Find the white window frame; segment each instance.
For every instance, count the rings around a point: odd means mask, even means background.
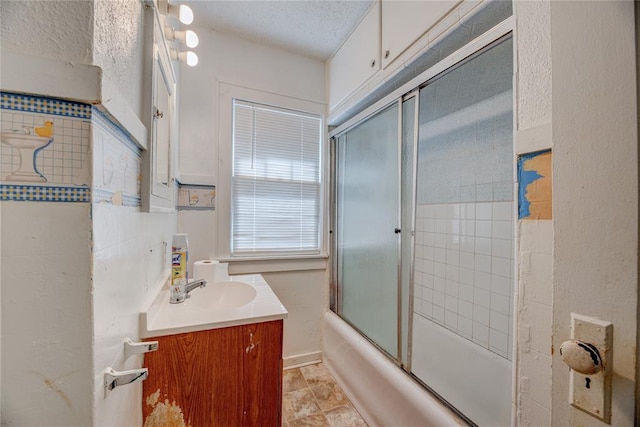
[[[219,258],[232,261],[257,260],[283,260],[298,259],[311,261],[300,267],[304,269],[312,268],[315,264],[312,259],[323,259],[319,266],[326,265],[328,242],[328,205],[327,201],[328,189],[328,151],[326,129],[325,104],[304,100],[219,82],[219,110],[219,182],[216,188],[216,199],[218,250]],[[252,256],[231,254],[232,236],[232,205],[231,198],[233,163],[233,103],[234,99],[272,106],[316,115],[321,118],[321,162],[320,229],[320,254],[289,253],[285,254]]]

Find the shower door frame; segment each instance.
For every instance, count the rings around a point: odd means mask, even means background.
[[[408,375],[432,393],[447,406],[467,421],[474,425],[469,419],[456,408],[440,397],[437,392],[411,373],[412,334],[413,326],[412,314],[414,303],[414,264],[415,222],[417,155],[419,120],[419,90],[444,73],[462,64],[474,56],[481,53],[509,36],[515,40],[514,27],[515,18],[511,16],[468,43],[380,100],[338,126],[329,132],[330,144],[330,246],[331,250],[330,265],[330,309],[353,327],[368,341],[377,348]],[[394,357],[347,320],[340,314],[341,304],[339,280],[338,249],[337,229],[338,225],[337,209],[336,150],[337,139],[395,103],[399,105],[398,120],[398,183],[401,187],[402,167],[402,103],[412,98],[416,97],[413,143],[413,184],[412,195],[411,230],[407,235],[411,238],[410,253],[410,264],[407,344],[406,363],[402,359],[402,320],[401,299],[402,284],[401,269],[402,255],[402,236],[398,235],[398,279],[396,284],[398,293],[397,331],[398,335],[398,356]],[[400,228],[405,227],[402,222],[401,188],[398,189],[398,202]],[[512,393],[515,386],[515,369],[512,369]],[[514,348],[517,342],[517,328],[514,324]],[[517,285],[513,292],[514,302],[518,299]],[[515,407],[512,401],[512,420],[514,419]],[[514,75],[518,72],[514,67]],[[515,315],[513,321],[517,322]]]

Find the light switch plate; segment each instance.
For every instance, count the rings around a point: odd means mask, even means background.
[[[612,340],[613,327],[612,323],[574,313],[571,313],[571,338],[580,341],[591,344],[597,347],[602,360],[603,370],[593,375],[584,375],[570,369],[569,404],[580,409],[609,424],[611,419],[611,404]]]

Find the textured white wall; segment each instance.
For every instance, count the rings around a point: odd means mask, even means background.
[[[119,371],[143,367],[142,356],[135,356],[125,360],[122,352],[124,339],[128,337],[135,341],[139,339],[139,314],[158,292],[158,286],[169,271],[170,243],[176,228],[176,214],[160,213],[143,213],[137,208],[117,206],[106,204],[94,204],[92,212],[93,222],[93,313],[94,347],[93,357],[94,369],[94,426],[107,426],[142,425],[142,383],[117,388],[105,398],[102,383],[102,373],[107,366]]]
[[[219,185],[218,164],[219,126],[230,126],[230,123],[219,123],[218,82],[223,82],[299,99],[325,103],[325,68],[323,62],[275,48],[269,47],[205,29],[195,29],[200,38],[199,63],[197,67],[180,66],[180,172],[183,182],[202,184],[216,184],[217,195],[228,193],[230,189]],[[302,355],[319,353],[321,345],[320,338],[321,317],[328,306],[328,278],[326,270],[311,270],[302,272],[270,273],[264,277],[289,311],[289,317],[285,322],[285,334],[284,357],[291,361]],[[180,211],[178,230],[189,234],[191,261],[218,257],[218,211]]]
[[[93,64],[102,67],[104,77],[111,82],[110,88],[117,88],[118,92],[126,101],[134,112],[141,118],[143,107],[143,69],[145,56],[143,52],[144,42],[144,7],[142,1],[134,0],[95,0],[94,4],[93,53]],[[105,98],[110,98],[108,93]]]
[[[518,287],[516,305],[516,322],[517,332],[516,355],[514,362],[516,380],[515,384],[516,422],[524,426],[542,426],[551,424],[551,376],[552,294],[553,284],[552,271],[553,229],[552,220],[527,220],[518,222],[517,231]],[[552,148],[551,121],[552,88],[551,83],[551,53],[550,1],[514,1],[514,14],[516,21],[514,58],[516,77],[515,139],[516,155]]]
[[[633,425],[636,352],[638,269],[638,220],[637,107],[634,20],[633,2],[579,2],[517,1],[516,5],[517,111],[516,147],[519,154],[553,147],[553,221],[521,221],[519,228],[519,298],[518,302],[517,421],[519,425],[574,425],[597,426],[605,424],[567,404],[569,374],[556,349],[569,337],[570,313],[575,312],[614,322],[613,425]]]
[[[0,4],[0,38],[3,49],[20,52],[34,56],[38,56],[88,64],[92,63],[93,51],[93,22],[94,6],[92,1],[25,1],[3,0]]]
[[[575,312],[613,322],[613,389],[611,426],[634,426],[635,400],[638,288],[638,145],[634,1],[602,2],[552,2],[551,9],[553,103],[552,110],[554,149],[553,167],[554,217],[554,268],[553,313],[554,327],[553,348],[558,349],[563,341],[569,338],[570,313]],[[589,415],[566,404],[569,382],[567,369],[556,350],[553,359],[552,425],[573,425],[596,426],[605,425]]]
[[[2,291],[4,327],[2,332],[3,362],[2,394],[3,400],[2,425],[89,426],[93,421],[90,400],[92,389],[92,368],[91,352],[92,344],[90,264],[91,257],[89,204],[82,203],[5,202],[1,203],[2,215]]]

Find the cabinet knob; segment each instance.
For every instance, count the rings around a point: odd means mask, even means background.
[[[375,67],[376,63],[376,60],[375,59],[371,61],[371,66],[372,68]]]
[[[384,58],[387,59],[389,57],[390,53],[389,49],[388,51],[387,49],[385,52]]]

